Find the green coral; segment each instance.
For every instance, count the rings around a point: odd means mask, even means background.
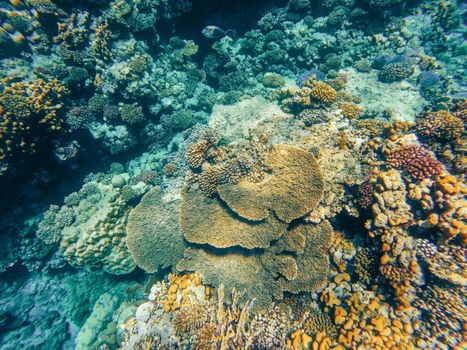
[[[142,107],[136,103],[132,103],[134,104],[122,104],[120,107],[120,117],[123,122],[131,125],[140,123],[144,121],[145,119],[145,115],[144,115]]]
[[[130,207],[124,201],[117,190],[111,185],[99,182],[92,182],[86,184],[79,193],[66,197],[65,204],[58,213],[55,207],[46,217],[57,216],[61,217],[73,210],[74,221],[59,221],[59,225],[52,223],[47,231],[54,241],[57,234],[61,230],[60,250],[67,261],[74,266],[80,266],[92,271],[103,271],[114,274],[122,274],[130,272],[136,267],[126,245],[126,225]],[[42,237],[47,232],[43,230]]]

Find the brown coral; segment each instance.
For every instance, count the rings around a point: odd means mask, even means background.
[[[440,174],[443,170],[442,164],[435,158],[430,155],[429,151],[416,145],[409,145],[405,146],[401,146],[397,148],[388,155],[387,160],[390,165],[398,169],[402,169],[408,172],[412,178],[418,181]]]
[[[416,129],[418,134],[429,139],[451,141],[459,138],[464,133],[464,128],[462,120],[452,115],[447,110],[439,110],[441,111],[431,112],[422,118],[417,119],[416,124]]]
[[[304,215],[315,207],[321,199],[323,188],[323,180],[317,163],[312,154],[288,145],[276,145],[273,151],[269,154],[264,163],[270,171],[262,182],[254,183],[243,179],[237,185],[222,185],[218,187],[219,196],[237,214],[245,219],[258,221],[266,218],[269,214],[269,210],[273,211],[279,219],[287,223]]]
[[[147,272],[152,273],[157,271],[161,268],[166,268],[174,266],[178,260],[182,258],[186,245],[180,232],[178,221],[178,202],[174,201],[167,201],[162,198],[162,194],[159,188],[155,188],[144,196],[139,205],[134,208],[129,215],[127,229],[127,235],[126,239],[129,250],[133,258],[139,266]]]
[[[357,275],[360,281],[368,285],[374,281],[378,273],[379,257],[375,250],[368,248],[363,248],[356,254],[354,262],[354,268]]]
[[[265,217],[265,220],[257,222],[251,222],[242,219],[237,216],[216,197],[212,198],[206,196],[199,191],[193,190],[184,190],[182,194],[182,202],[180,212],[180,226],[185,237],[189,242],[201,244],[209,244],[218,248],[224,248],[232,246],[239,246],[247,248],[251,248],[268,247],[271,241],[281,237],[286,231],[286,224],[276,219],[272,216]]]
[[[439,278],[448,281],[453,284],[460,285],[467,287],[467,249],[462,247],[447,245],[441,245],[437,246],[425,239],[417,239],[417,255],[419,256],[427,263],[429,271]]]
[[[337,334],[336,328],[332,320],[328,315],[323,313],[319,311],[313,310],[309,314],[303,324],[303,329],[307,335],[311,336],[315,336],[319,332],[325,333],[329,338],[335,338]]]
[[[340,107],[342,111],[342,115],[347,118],[349,119],[353,119],[357,118],[362,114],[363,110],[363,108],[355,104],[346,102],[342,103]]]
[[[333,102],[336,100],[337,94],[336,90],[330,86],[322,82],[318,81],[319,82],[316,82],[311,90],[311,96],[315,99],[323,103],[324,103],[328,104]]]
[[[223,285],[227,291],[240,290],[244,292],[246,298],[255,298],[255,307],[259,309],[266,308],[272,303],[273,297],[279,298],[282,293],[275,285],[273,276],[268,271],[264,269],[258,257],[254,254],[244,254],[233,252],[212,252],[202,249],[188,248],[185,252],[184,258],[177,264],[177,269],[181,271],[195,271],[203,276],[203,283],[209,284],[215,286]]]
[[[311,292],[316,291],[324,285],[329,272],[329,258],[327,252],[332,242],[333,232],[332,228],[327,221],[324,221],[318,225],[308,224],[300,224],[291,230],[298,230],[306,239],[303,253],[297,255],[295,258],[297,266],[297,272],[296,277],[290,280],[281,277],[277,282],[283,291],[288,291],[294,293],[298,293],[306,291]]]
[[[258,309],[263,309],[271,304],[273,298],[280,299],[284,291],[289,291],[293,293],[312,292],[322,287],[329,272],[329,258],[327,252],[332,240],[333,231],[329,223],[324,221],[318,225],[312,224],[301,224],[293,229],[299,231],[305,238],[305,244],[301,252],[285,251],[285,245],[280,244],[281,239],[273,246],[266,249],[264,253],[247,252],[243,250],[219,250],[211,251],[200,248],[188,248],[185,252],[184,258],[176,265],[179,270],[195,271],[203,276],[203,282],[216,286],[224,285],[227,291],[240,290],[245,291],[245,297],[249,299],[256,299],[254,307]]]
[[[206,140],[201,140],[191,145],[188,147],[187,154],[187,161],[191,168],[196,169],[200,167],[206,159],[206,154],[208,150],[212,145]]]

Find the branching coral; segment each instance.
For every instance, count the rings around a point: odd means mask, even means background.
[[[374,249],[367,248],[363,248],[356,254],[353,266],[358,277],[361,282],[365,284],[370,285],[375,279],[378,273],[379,261],[380,257]]]
[[[460,285],[467,287],[467,249],[451,245],[441,245],[437,246],[425,239],[417,239],[417,255],[421,257],[428,265],[428,269],[436,276],[453,284]]]
[[[397,169],[402,169],[408,172],[414,179],[419,181],[439,174],[443,171],[443,166],[438,160],[430,155],[429,151],[416,145],[399,146],[386,157],[389,164]]]
[[[69,49],[78,47],[83,44],[87,38],[88,29],[87,25],[89,17],[89,13],[85,11],[76,13],[72,13],[70,17],[67,18],[58,24],[58,29],[59,33],[53,38],[54,42],[60,43],[60,44]]]
[[[311,96],[315,99],[323,103],[328,104],[334,102],[336,99],[337,94],[335,90],[330,86],[322,82],[316,82],[312,88],[310,92]]]
[[[390,63],[384,66],[380,72],[379,77],[381,81],[389,83],[389,82],[393,82],[402,80],[408,77],[413,73],[413,69],[408,63],[404,62],[396,62],[394,63]]]
[[[342,103],[340,107],[341,107],[342,111],[342,115],[347,118],[352,119],[358,118],[362,113],[363,111],[362,107],[359,106],[355,104],[346,102],[347,103]]]
[[[427,289],[421,292],[421,297],[413,304],[420,309],[429,322],[423,322],[422,327],[419,331],[419,335],[424,341],[426,345],[432,348],[438,348],[448,346],[452,348],[461,347],[465,344],[465,325],[467,321],[467,306],[465,296],[465,289],[456,289],[444,288],[436,286],[429,286]]]
[[[33,153],[39,144],[49,141],[45,135],[52,133],[56,133],[61,130],[63,122],[59,112],[63,105],[63,99],[67,93],[66,87],[57,80],[46,81],[42,79],[38,79],[30,82],[11,82],[5,81],[0,84],[0,161],[8,162],[18,153]]]
[[[464,128],[462,120],[450,114],[448,111],[442,110],[435,112],[431,112],[423,117],[416,120],[416,129],[418,134],[429,139],[450,141],[458,139],[464,133]]]
[[[164,199],[160,190],[156,188],[144,196],[138,206],[131,211],[128,219],[127,232],[127,242],[128,248],[133,258],[140,267],[149,273],[153,273],[162,268],[172,267],[183,257],[183,253],[186,246],[180,231],[178,224],[178,208],[179,204],[176,200],[171,202]]]

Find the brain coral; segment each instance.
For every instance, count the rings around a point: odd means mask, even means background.
[[[157,271],[161,268],[165,268],[173,266],[183,257],[183,253],[186,246],[180,231],[178,223],[179,203],[175,201],[167,202],[163,197],[159,188],[155,188],[142,198],[140,204],[133,209],[129,215],[127,229],[127,242],[128,248],[133,258],[140,267],[149,273],[153,273]]]
[[[264,180],[258,183],[252,183],[245,179],[234,185],[226,184],[218,187],[219,196],[238,215],[248,220],[263,220],[268,216],[271,209],[280,220],[288,223],[312,210],[321,200],[323,189],[323,181],[317,161],[312,154],[301,149],[286,145],[276,145],[274,149],[265,160],[264,165],[270,169],[270,173],[266,175]]]
[[[182,201],[180,213],[180,225],[185,237],[189,242],[201,244],[207,243],[218,248],[223,248],[237,245],[246,248],[264,248],[269,246],[270,241],[274,240],[280,237],[285,233],[287,225],[271,216],[266,217],[265,220],[257,222],[250,222],[239,217],[227,207],[216,197],[213,198],[205,196],[202,192],[195,190],[184,190],[182,194]]]

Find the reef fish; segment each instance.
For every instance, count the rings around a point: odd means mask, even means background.
[[[212,39],[218,39],[222,37],[227,36],[233,37],[236,35],[236,31],[232,29],[224,30],[216,26],[212,25],[209,25],[204,28],[203,27],[202,34],[206,37]]]

